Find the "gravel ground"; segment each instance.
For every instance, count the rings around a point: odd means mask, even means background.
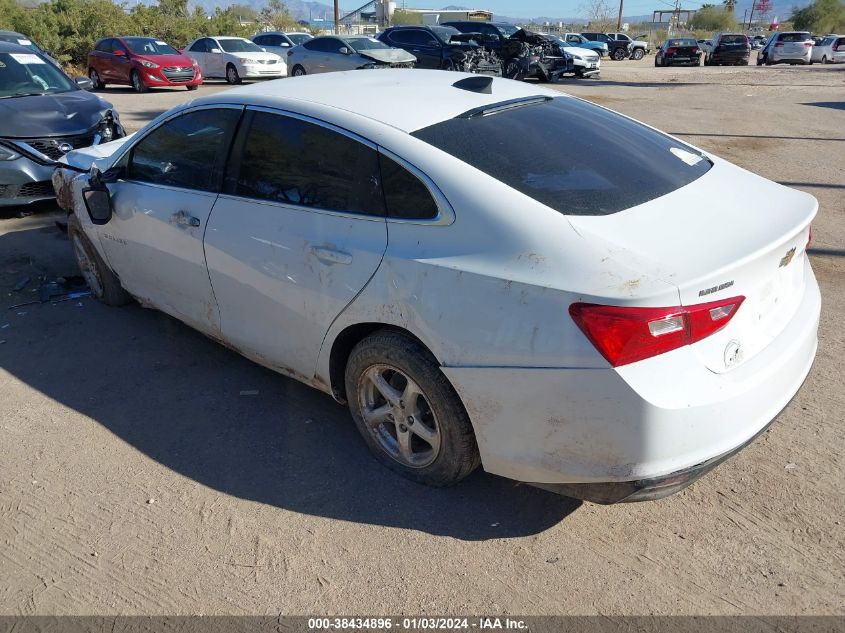
[[[808,380],[778,421],[759,441],[680,494],[658,502],[607,507],[583,504],[480,472],[453,490],[427,490],[393,475],[369,457],[344,408],[320,393],[254,365],[164,315],[135,306],[112,310],[89,299],[6,310],[7,306],[32,298],[34,282],[19,293],[10,290],[22,276],[75,274],[66,237],[52,226],[57,216],[49,205],[30,217],[0,219],[0,537],[0,614],[491,614],[845,614],[843,507],[843,316],[845,312],[845,66],[655,69],[650,58],[638,62],[606,62],[601,80],[566,80],[559,88],[643,120],[765,176],[813,193],[821,203],[811,256],[824,298],[818,357]],[[160,91],[138,97],[122,89],[107,92],[131,129],[190,95],[184,91]],[[203,86],[199,95],[225,87]]]

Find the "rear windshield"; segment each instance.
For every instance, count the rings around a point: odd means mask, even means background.
[[[780,35],[779,41],[789,43],[803,42],[810,39],[810,33],[806,32],[797,32],[795,33],[784,33]]]
[[[413,135],[565,215],[608,215],[662,196],[699,178],[711,168],[711,163],[694,149],[652,129],[592,104],[571,97],[557,97],[523,102],[512,108],[488,106],[484,113],[473,112],[417,130]]]

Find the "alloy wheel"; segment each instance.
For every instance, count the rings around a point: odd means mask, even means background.
[[[379,364],[371,367],[361,375],[358,387],[358,396],[362,416],[368,430],[381,450],[402,465],[412,468],[423,468],[434,462],[440,452],[441,436],[439,424],[424,393],[417,383],[402,371],[389,365]]]

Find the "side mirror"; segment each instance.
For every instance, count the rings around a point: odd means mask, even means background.
[[[107,188],[102,183],[94,184],[94,176],[92,172],[91,182],[92,186],[83,189],[82,193],[85,205],[92,223],[96,225],[103,225],[108,223],[112,216],[113,210],[110,194]]]
[[[121,57],[125,57],[126,55],[124,51],[119,49],[112,52],[116,56]]]
[[[93,90],[94,86],[93,82],[87,77],[83,76],[77,76],[74,80],[78,87],[85,91],[89,91]]]

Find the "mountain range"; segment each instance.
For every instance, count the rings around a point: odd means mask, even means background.
[[[296,20],[312,20],[316,18],[323,18],[330,22],[333,18],[333,5],[313,0],[286,0],[286,5]],[[587,22],[587,18],[571,16],[566,17],[538,16],[530,17],[526,16],[514,17],[495,14],[493,20],[515,24],[542,24],[546,23],[555,24],[562,22],[566,24],[583,24]],[[805,6],[810,0],[800,0],[796,2],[773,2],[770,16],[779,15],[783,21],[790,14],[793,6]],[[231,5],[230,0],[192,0],[191,4],[201,7],[207,11],[212,11],[217,7],[224,8]],[[367,0],[341,0],[341,16],[361,7]],[[651,14],[644,15],[624,16],[622,21],[633,24],[651,21]],[[258,11],[266,5],[266,0],[238,0],[238,3],[248,6]],[[745,12],[751,8],[751,1],[739,1],[734,14],[741,19]],[[468,7],[449,5],[439,10],[468,10]],[[421,4],[426,4],[425,0],[421,0]]]

